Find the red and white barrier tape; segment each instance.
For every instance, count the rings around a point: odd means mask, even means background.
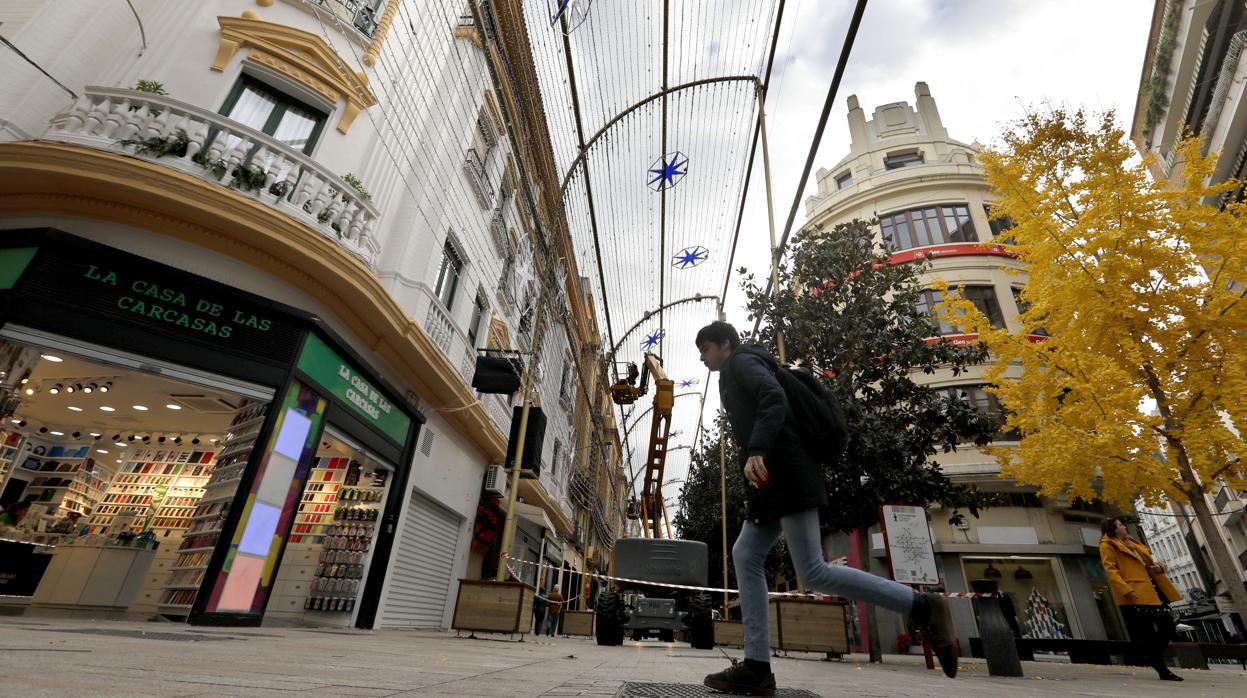
[[[655,582],[644,580],[587,572],[576,572],[582,575],[606,580],[669,588],[716,593],[727,593],[739,596],[739,590],[732,589],[694,586]],[[800,598],[826,600],[838,598],[832,595],[796,592],[767,592],[771,598]],[[931,592],[947,598],[992,598],[999,597],[999,593],[961,592]],[[532,566],[545,567],[549,569],[561,569],[553,565],[512,558],[505,553],[501,556],[506,560]],[[512,575],[519,580],[520,576],[508,561],[507,566]]]

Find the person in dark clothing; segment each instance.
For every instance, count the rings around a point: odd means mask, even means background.
[[[745,641],[745,661],[706,677],[703,684],[717,690],[767,696],[774,694],[776,683],[770,668],[768,595],[762,563],[783,533],[800,583],[812,591],[834,594],[884,607],[910,616],[916,627],[923,628],[947,677],[956,677],[957,657],[947,600],[938,594],[920,594],[905,585],[849,567],[830,565],[824,561],[818,531],[818,508],[829,504],[819,459],[807,451],[795,427],[787,397],[775,374],[779,362],[761,347],[742,344],[734,327],[722,321],[703,327],[695,340],[707,369],[720,372],[720,396],[735,438],[741,449],[739,465],[746,483],[745,521],[731,552],[739,586]]]
[[[534,635],[540,635],[545,631],[548,606],[546,600],[539,595],[535,595],[533,603]]]

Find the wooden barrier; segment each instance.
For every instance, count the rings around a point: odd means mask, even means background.
[[[714,637],[716,646],[739,647],[743,647],[743,625],[741,621],[733,620],[714,620]]]
[[[451,628],[457,630],[480,631],[523,635],[532,631],[534,587],[518,582],[501,582],[490,580],[460,579]]]
[[[770,603],[771,633],[771,651],[797,651],[830,653],[843,655],[850,653],[850,644],[847,626],[847,603],[843,601],[831,601],[808,599],[772,599]]]
[[[596,633],[594,624],[595,613],[591,611],[564,611],[562,614],[562,634],[570,636],[592,636]]]

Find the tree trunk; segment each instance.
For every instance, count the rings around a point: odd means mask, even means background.
[[[1206,498],[1201,491],[1194,496],[1188,495],[1198,523],[1204,534],[1205,541],[1215,569],[1229,591],[1233,607],[1242,622],[1247,625],[1247,589],[1240,577],[1237,564],[1216,526]]]
[[[882,663],[882,657],[876,609],[873,604],[865,604],[869,658],[870,663]],[[869,529],[860,529],[858,533],[858,543],[860,563],[863,571],[870,572],[870,534]]]

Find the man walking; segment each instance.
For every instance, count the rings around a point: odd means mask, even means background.
[[[745,662],[706,677],[703,684],[717,690],[763,696],[774,695],[776,683],[770,668],[768,594],[763,567],[764,559],[783,533],[800,583],[812,591],[837,595],[907,614],[931,642],[944,672],[950,678],[957,674],[957,659],[947,600],[938,594],[920,594],[905,585],[852,568],[827,564],[823,559],[818,530],[818,508],[828,503],[820,462],[806,450],[796,429],[787,397],[775,374],[779,363],[768,352],[754,345],[742,345],[733,325],[716,321],[700,330],[695,340],[707,369],[720,372],[719,393],[736,441],[741,446],[741,464],[746,482],[746,518],[732,551],[740,595],[745,641]]]

